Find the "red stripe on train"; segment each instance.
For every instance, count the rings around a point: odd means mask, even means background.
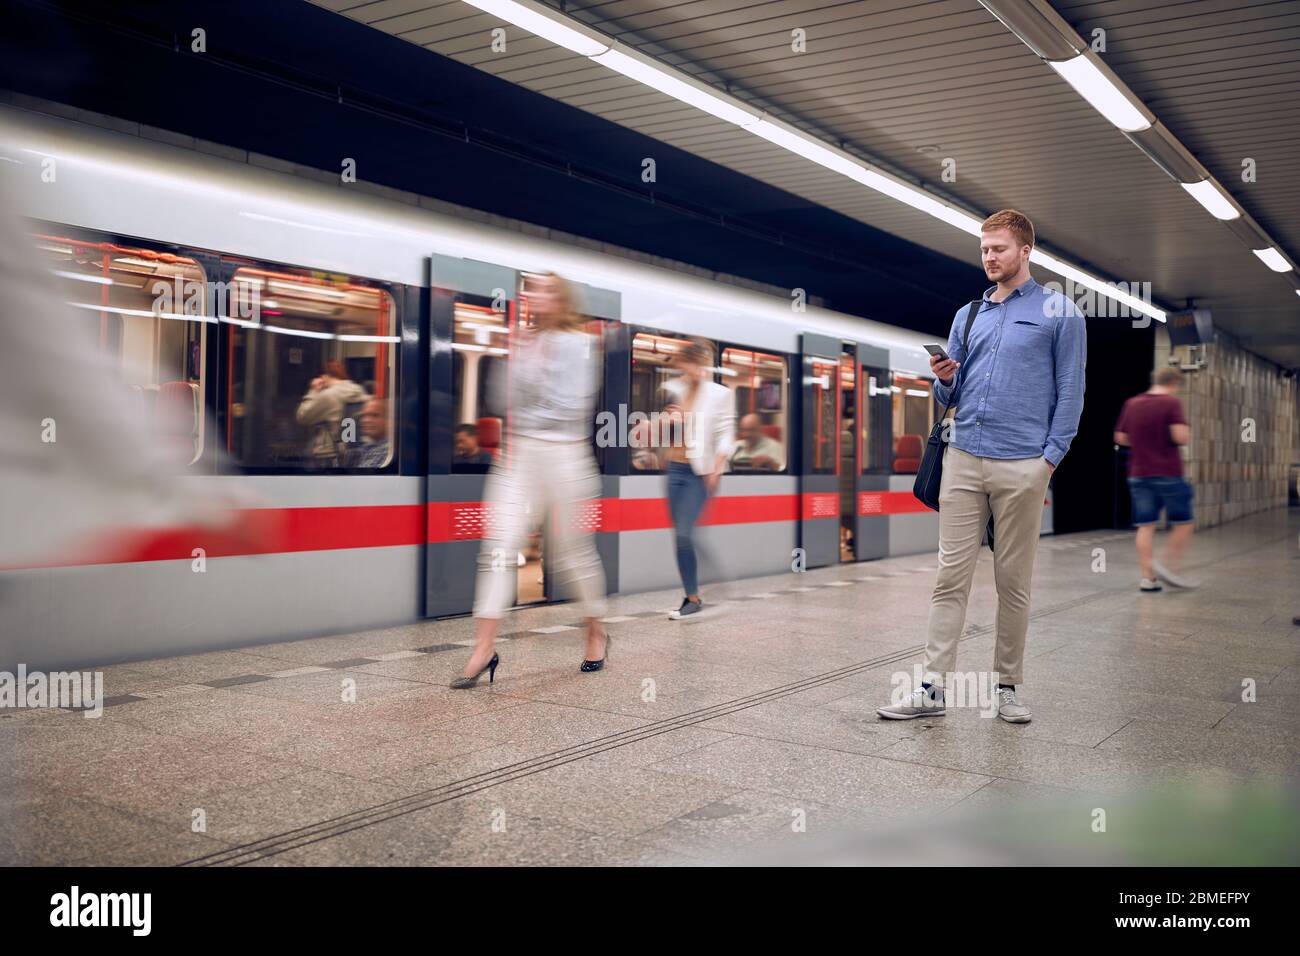
[[[407,546],[463,540],[480,540],[484,534],[484,504],[476,501],[401,505],[265,509],[243,510],[227,529],[201,526],[129,530],[104,535],[58,558],[0,569],[46,568],[195,559],[198,548],[206,558],[380,547]],[[838,517],[838,493],[823,493],[733,496],[710,499],[700,520],[701,525],[734,525]],[[669,529],[672,523],[666,498],[626,499],[606,498],[596,502],[580,520],[595,530],[606,533]]]
[[[54,567],[147,562],[196,558],[196,548],[206,558],[346,549],[364,547],[414,546],[423,543],[422,505],[251,509],[233,512],[231,521],[227,527],[190,526],[159,529],[134,529],[102,535],[65,555],[27,567]]]

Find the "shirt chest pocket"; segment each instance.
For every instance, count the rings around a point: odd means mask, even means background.
[[[1006,324],[1003,333],[1003,344],[1009,356],[1018,359],[1035,357],[1050,354],[1053,336],[1053,326],[1046,321],[1026,320],[1014,320]]]

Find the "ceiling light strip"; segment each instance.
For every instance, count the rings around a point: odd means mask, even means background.
[[[970,235],[980,236],[983,218],[871,166],[844,150],[830,145],[768,114],[608,37],[534,0],[463,0],[470,5],[582,55],[618,73],[716,117],[950,225]],[[1036,247],[1031,259],[1056,273],[1146,316],[1165,321],[1164,310],[1118,289],[1112,284]],[[1104,65],[1075,69],[1088,82],[1096,84],[1096,76],[1105,77]],[[1134,113],[1121,117],[1135,129],[1145,128],[1136,121],[1142,110],[1129,104]],[[1115,96],[1102,89],[1096,95],[1105,103]]]
[[[1169,176],[1174,179],[1204,208],[1219,221],[1248,220],[1243,227],[1232,229],[1270,269],[1279,272],[1295,272],[1295,266],[1197,159],[1160,123],[1142,101],[1119,79],[1047,0],[980,0],[983,6],[1064,79],[1103,116],[1120,130]],[[1266,241],[1264,248],[1249,236],[1255,232]]]

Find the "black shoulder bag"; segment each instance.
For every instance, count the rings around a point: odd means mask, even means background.
[[[938,511],[944,453],[947,444],[943,436],[947,416],[957,401],[960,385],[969,354],[969,336],[974,319],[982,303],[982,299],[971,302],[966,317],[962,341],[963,350],[962,369],[958,371],[950,400],[941,417],[932,428],[914,484],[913,492],[915,497],[932,510]]]

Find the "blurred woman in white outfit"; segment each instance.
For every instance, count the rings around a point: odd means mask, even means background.
[[[588,510],[600,494],[600,480],[590,442],[595,397],[599,387],[599,349],[576,309],[569,283],[550,273],[539,281],[528,299],[537,327],[516,331],[509,362],[509,436],[504,456],[494,464],[486,482],[487,532],[479,557],[474,614],[477,619],[475,648],[455,688],[473,687],[485,670],[492,681],[500,659],[493,649],[501,618],[511,602],[517,569],[516,557],[528,534],[531,514],[548,516],[546,567],[577,593],[587,625],[583,672],[602,669],[607,639],[600,619],[605,613],[606,580],[589,524]]]

